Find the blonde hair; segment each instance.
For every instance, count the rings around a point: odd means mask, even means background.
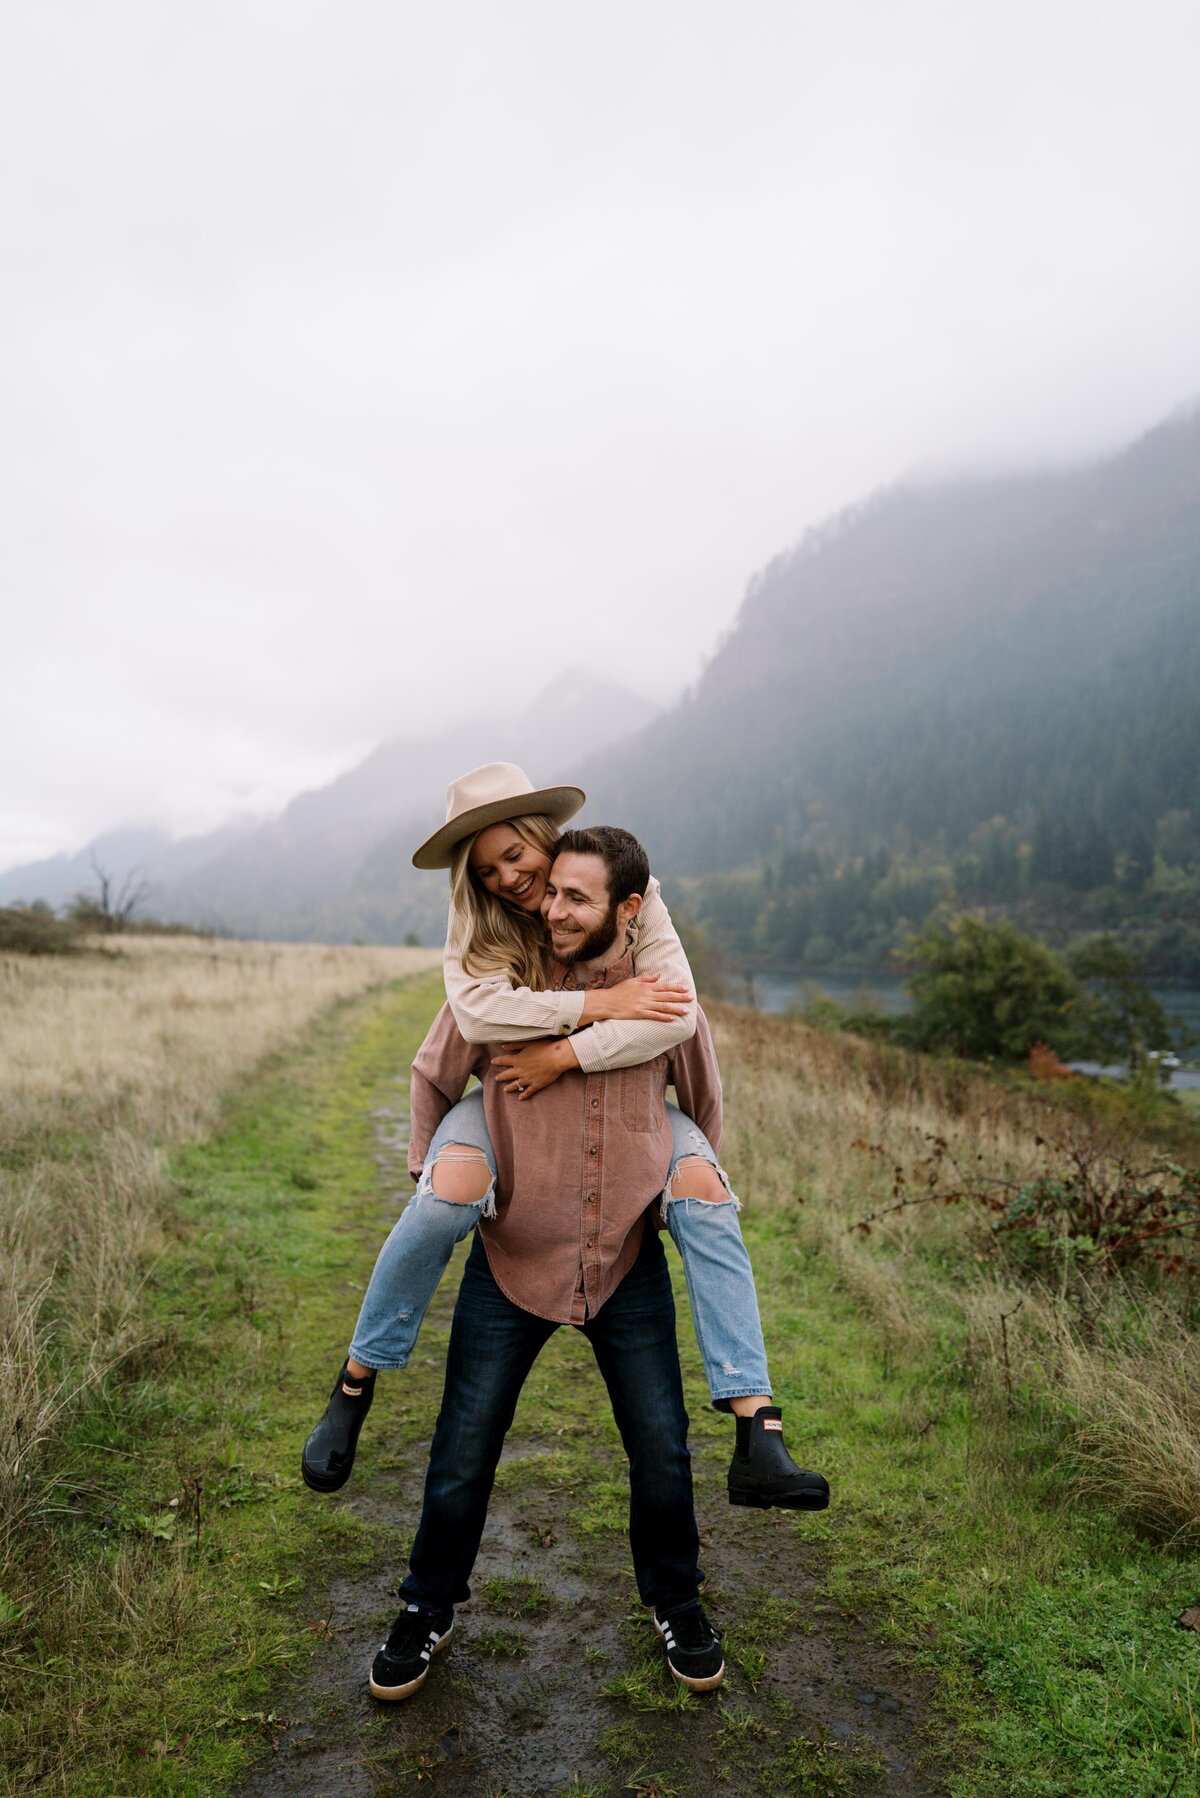
[[[469,865],[474,836],[455,848],[450,873],[452,933],[457,941],[465,971],[476,978],[499,974],[519,985],[538,992],[547,986],[541,956],[547,940],[542,920],[507,905],[480,886]],[[561,829],[546,815],[530,815],[504,820],[528,844],[552,857]]]

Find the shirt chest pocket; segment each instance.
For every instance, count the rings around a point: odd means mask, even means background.
[[[621,1070],[620,1106],[622,1122],[626,1129],[635,1133],[646,1133],[654,1128],[655,1122],[652,1090],[643,1067]]]

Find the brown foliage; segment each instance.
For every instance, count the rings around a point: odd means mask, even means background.
[[[1059,1058],[1054,1050],[1046,1043],[1038,1041],[1031,1045],[1027,1061],[1028,1070],[1035,1079],[1047,1081],[1073,1078],[1072,1071]]]

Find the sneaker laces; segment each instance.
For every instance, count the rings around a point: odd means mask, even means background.
[[[397,1618],[383,1647],[388,1654],[399,1657],[406,1650],[418,1650],[426,1646],[431,1635],[440,1636],[444,1633],[444,1621],[433,1611],[411,1604]]]
[[[669,1626],[675,1644],[683,1651],[704,1649],[721,1640],[720,1632],[711,1623],[701,1605],[695,1605],[659,1618],[660,1625]]]

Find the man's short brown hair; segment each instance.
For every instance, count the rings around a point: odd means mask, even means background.
[[[572,853],[598,856],[606,865],[610,904],[618,904],[635,893],[644,898],[650,875],[648,856],[640,841],[629,832],[620,827],[601,825],[566,831],[559,839],[553,854]]]

